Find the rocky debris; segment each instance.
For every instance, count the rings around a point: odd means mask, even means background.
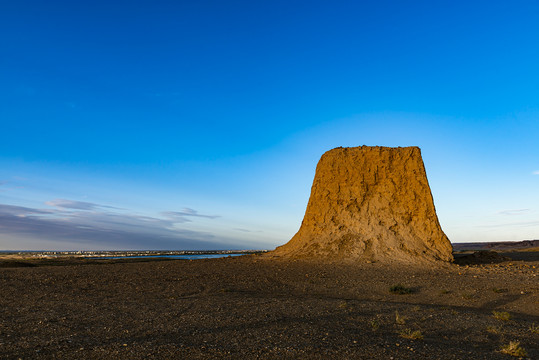
[[[439,260],[452,261],[452,246],[442,230],[438,220],[419,147],[394,148],[361,146],[352,148],[337,148],[324,153],[317,166],[310,197],[302,224],[296,235],[286,244],[271,252],[269,256],[309,259],[376,261],[410,263]]]

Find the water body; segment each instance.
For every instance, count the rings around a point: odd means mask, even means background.
[[[190,254],[186,255],[146,255],[124,256],[101,256],[87,257],[87,259],[126,259],[147,258],[165,258],[172,259],[195,260],[200,259],[219,258],[233,256],[241,256],[246,254]]]

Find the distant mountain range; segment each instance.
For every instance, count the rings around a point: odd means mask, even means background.
[[[461,251],[484,250],[502,251],[521,250],[525,250],[537,248],[539,251],[539,240],[526,240],[522,241],[512,241],[490,242],[459,243],[452,243],[453,251]]]

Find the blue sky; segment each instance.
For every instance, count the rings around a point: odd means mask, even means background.
[[[420,145],[442,228],[453,242],[539,239],[539,4],[534,1],[454,1],[448,2],[350,1],[91,1],[20,1],[0,3],[0,243],[0,249],[177,249],[270,248],[285,243],[300,227],[317,162],[323,152],[338,146],[380,145],[387,146]]]

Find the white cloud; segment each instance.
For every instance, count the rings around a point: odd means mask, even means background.
[[[0,204],[0,235],[8,235],[13,238],[23,237],[36,243],[36,248],[40,248],[40,241],[49,241],[62,242],[72,247],[78,244],[90,244],[94,248],[113,248],[122,249],[126,248],[147,249],[187,249],[191,250],[206,249],[239,248],[236,242],[224,237],[218,237],[208,232],[180,229],[174,225],[181,221],[176,218],[166,219],[114,211],[114,208],[102,206],[97,204],[61,199],[57,199],[46,203],[56,209],[38,209],[4,204]],[[201,215],[191,209],[184,209],[175,216],[200,216],[212,218],[216,216]]]
[[[537,175],[539,175],[539,170],[537,170],[532,173],[532,174]]]

